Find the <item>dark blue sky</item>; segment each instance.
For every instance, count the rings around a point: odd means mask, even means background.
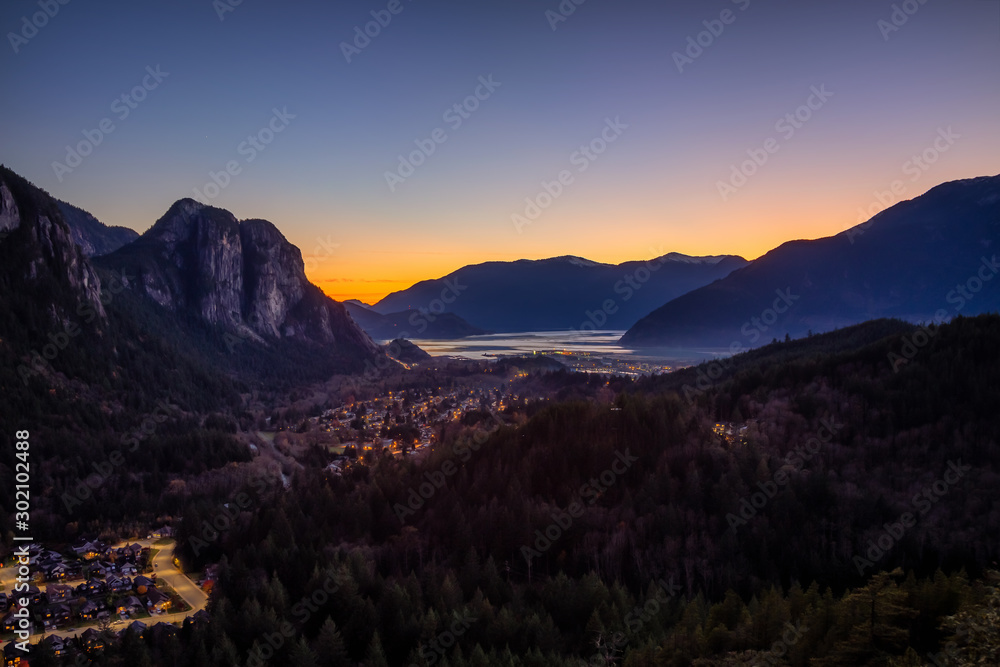
[[[312,259],[309,274],[331,294],[369,298],[475,261],[574,254],[615,262],[671,251],[707,254],[732,252],[754,257],[787,239],[820,237],[850,227],[899,181],[894,199],[913,197],[946,180],[1000,172],[1000,1],[930,0],[892,26],[892,2],[619,2],[587,0],[553,30],[546,11],[559,12],[560,2],[400,0],[390,23],[347,63],[342,46],[390,2],[277,2],[246,0],[219,16],[227,0],[68,1],[34,34],[22,22],[41,11],[38,1],[8,0],[0,10],[2,95],[0,102],[0,160],[56,196],[86,208],[103,221],[145,230],[178,198],[197,195],[242,217],[270,218]],[[87,142],[85,131],[102,142],[68,172],[67,149]],[[706,46],[679,71],[676,58],[698,35]],[[145,82],[142,102],[120,98]],[[115,130],[95,134],[105,118]],[[147,73],[157,68],[168,75],[158,81]],[[912,162],[926,151],[933,164]]]

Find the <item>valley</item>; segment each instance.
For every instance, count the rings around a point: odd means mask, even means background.
[[[5,170],[0,181],[0,254],[5,260],[0,380],[8,400],[0,432],[32,427],[32,564],[76,585],[18,598],[7,614],[28,613],[36,667],[83,660],[112,664],[320,664],[340,667],[426,663],[574,667],[581,661],[628,665],[711,665],[782,658],[793,665],[916,665],[923,656],[968,656],[997,639],[984,625],[998,596],[996,523],[997,425],[993,413],[1000,334],[989,242],[953,243],[951,259],[922,276],[943,301],[926,321],[882,313],[918,313],[935,301],[897,296],[896,273],[881,283],[874,268],[856,277],[853,256],[912,233],[909,223],[935,230],[963,210],[966,241],[992,230],[997,177],[952,184],[878,216],[860,235],[789,244],[749,264],[740,258],[667,255],[645,262],[604,265],[577,257],[473,266],[373,305],[334,302],[307,279],[301,254],[274,225],[187,200],[177,201],[148,231],[130,240]],[[561,286],[559,309],[534,288],[537,304],[520,295],[532,285]],[[842,276],[848,288],[819,289],[812,281],[817,271]],[[851,312],[847,289],[864,290],[869,307]],[[516,306],[524,323],[554,323],[565,328],[514,328]],[[916,257],[941,240],[911,242]],[[600,328],[617,316],[623,328]]]

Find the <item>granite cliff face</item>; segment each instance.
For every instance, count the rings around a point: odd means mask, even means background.
[[[121,267],[137,288],[164,307],[178,312],[187,311],[206,323],[217,325],[263,343],[285,340],[336,346],[338,351],[364,358],[378,354],[376,345],[351,319],[342,305],[328,298],[306,278],[300,251],[285,239],[274,225],[264,220],[238,221],[230,212],[185,199],[175,203],[159,221],[136,241],[101,259],[101,263],[109,268]]]
[[[71,231],[63,218],[55,200],[46,193],[5,168],[0,167],[0,257],[7,290],[16,291],[19,297],[30,298],[43,305],[51,320],[66,322],[83,312],[103,320],[106,316],[100,299],[101,285],[96,273],[72,238]]]

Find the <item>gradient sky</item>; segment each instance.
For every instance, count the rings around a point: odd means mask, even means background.
[[[829,236],[859,223],[859,208],[879,207],[874,194],[901,180],[907,199],[947,180],[1000,173],[1000,0],[909,0],[917,10],[886,39],[878,21],[891,21],[894,3],[869,0],[661,2],[587,0],[553,30],[545,12],[559,10],[559,1],[482,0],[459,2],[400,0],[401,12],[348,64],[341,46],[390,2],[233,0],[71,0],[26,42],[11,39],[40,8],[38,0],[6,0],[0,10],[0,83],[0,161],[54,195],[88,210],[104,222],[145,231],[179,198],[192,197],[232,160],[242,169],[210,202],[245,218],[267,218],[304,251],[309,277],[332,296],[370,301],[422,279],[440,277],[468,263],[572,254],[610,263],[669,253],[759,255],[789,239]],[[448,139],[392,193],[384,176],[439,127]],[[772,136],[779,149],[724,202],[717,185]],[[511,219],[565,169],[574,179],[538,218],[518,231]],[[115,127],[74,170],[57,178],[53,165],[107,117]],[[734,20],[680,73],[673,57],[727,8]],[[572,156],[616,117],[629,127],[582,173]],[[239,145],[268,125],[276,107],[296,116],[250,164]],[[501,85],[456,129],[442,115],[490,76]],[[789,138],[775,123],[805,103],[814,85],[834,94]],[[170,74],[122,121],[115,100],[143,82],[149,66]],[[909,160],[928,149],[937,161],[922,171]],[[932,148],[941,129],[957,134],[940,154]]]

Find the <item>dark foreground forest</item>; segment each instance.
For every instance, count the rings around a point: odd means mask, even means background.
[[[317,466],[295,473],[287,488],[261,484],[236,465],[209,490],[185,491],[167,481],[185,472],[165,457],[146,503],[168,502],[178,517],[178,556],[193,570],[218,564],[208,621],[173,632],[157,627],[140,638],[129,632],[84,659],[98,665],[474,666],[547,667],[614,664],[635,667],[698,665],[998,665],[1000,524],[1000,316],[980,316],[925,330],[885,321],[772,346],[728,360],[640,381],[549,373],[528,380],[553,398],[466,418],[424,459],[380,459],[338,478]],[[224,532],[208,535],[202,526],[242,491],[252,500]],[[204,440],[208,461],[193,453],[190,471],[216,467],[231,453],[221,430]],[[43,652],[30,660],[33,667],[60,663]]]

